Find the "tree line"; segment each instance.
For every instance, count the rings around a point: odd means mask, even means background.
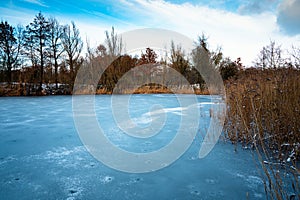
[[[62,25],[54,18],[47,18],[40,12],[34,17],[33,21],[24,27],[20,25],[14,27],[6,21],[1,21],[0,26],[0,82],[4,82],[10,85],[15,82],[35,88],[38,93],[41,93],[43,89],[43,84],[51,84],[55,86],[53,91],[57,91],[60,84],[68,85],[72,89],[77,72],[80,67],[88,67],[101,71],[101,64],[105,59],[113,57],[116,58],[103,73],[99,81],[98,88],[104,88],[108,93],[112,91],[120,78],[127,72],[137,66],[150,64],[149,67],[143,68],[143,78],[151,82],[151,78],[155,73],[163,76],[168,68],[174,69],[186,78],[190,84],[195,85],[201,89],[205,89],[205,82],[199,73],[193,65],[197,59],[197,54],[186,55],[181,46],[172,41],[169,52],[169,55],[163,56],[158,61],[158,55],[153,49],[147,48],[139,57],[122,54],[123,46],[122,39],[115,32],[114,28],[110,31],[105,32],[106,39],[104,43],[92,49],[87,41],[86,43],[87,49],[85,55],[83,55],[83,42],[79,31],[74,22],[70,24]],[[201,35],[195,45],[195,50],[202,49],[208,58],[207,62],[219,70],[224,80],[234,77],[238,71],[244,68],[240,58],[233,61],[228,57],[224,57],[220,47],[215,50],[210,50],[208,44],[206,35]],[[280,47],[275,45],[275,42],[271,42],[269,46],[264,47],[260,53],[254,67],[268,68],[289,67],[299,68],[299,48],[293,46],[289,58],[282,58],[282,51]],[[96,75],[87,71],[86,78],[92,78]],[[165,68],[156,67],[163,64]],[[170,84],[181,84],[176,82]],[[169,83],[161,83],[166,85]]]

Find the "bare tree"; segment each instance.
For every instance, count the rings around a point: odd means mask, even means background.
[[[58,68],[59,64],[58,63],[59,59],[64,51],[64,49],[61,42],[61,39],[63,35],[63,31],[62,27],[55,18],[51,18],[49,19],[50,27],[50,35],[49,33],[50,39],[50,47],[49,51],[51,60],[53,60],[54,64],[53,62],[54,67],[55,79],[56,89],[58,89]]]
[[[27,61],[29,59],[31,63],[31,66],[36,67],[38,63],[38,59],[36,54],[35,44],[32,42],[30,41],[33,41],[33,36],[29,34],[28,26],[27,26],[23,33],[24,43],[22,50],[21,48],[21,53]]]
[[[80,54],[82,50],[83,44],[82,40],[81,39],[79,30],[76,27],[75,23],[72,20],[71,24],[71,28],[70,25],[65,25],[63,28],[62,43],[67,56],[67,60],[66,61],[70,68],[70,73],[72,83],[74,81],[76,72],[79,65],[81,61],[80,60]]]
[[[293,51],[289,52],[291,56],[291,60],[293,66],[294,65],[295,68],[300,69],[300,47],[298,47],[292,46],[292,50]]]
[[[265,68],[276,68],[283,67],[284,65],[284,59],[282,59],[282,51],[280,46],[276,46],[275,42],[273,41],[271,41],[269,45],[264,47],[263,48],[258,56],[257,61],[256,59],[255,65],[256,67]]]
[[[103,73],[105,67],[102,66],[104,65],[103,62],[104,58],[106,55],[106,48],[102,45],[100,45],[96,48],[92,48],[91,49],[89,40],[87,39],[86,43],[87,49],[86,57],[82,67],[86,67],[87,68],[85,76],[88,77],[88,78],[92,85],[94,83],[101,73]]]
[[[123,48],[122,38],[120,38],[114,30],[114,28],[113,26],[110,34],[107,30],[105,33],[106,34],[106,38],[105,42],[107,46],[107,50],[109,55],[112,56],[120,56],[122,52]]]

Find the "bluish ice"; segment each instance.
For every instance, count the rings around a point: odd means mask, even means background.
[[[176,161],[170,165],[160,170],[148,173],[126,173],[111,168],[96,160],[86,149],[80,139],[75,127],[73,117],[71,96],[48,96],[46,97],[16,97],[0,98],[0,199],[123,199],[239,199],[265,199],[264,186],[255,163],[255,158],[249,150],[238,149],[238,151],[234,151],[235,147],[220,137],[219,141],[210,153],[203,159],[198,158],[199,150],[210,120],[210,115],[209,111],[211,104],[210,96],[197,96],[198,106],[196,107],[200,112],[200,125],[196,136],[190,148]],[[170,142],[176,133],[182,116],[180,106],[175,95],[168,94],[164,95],[132,95],[129,102],[130,116],[133,122],[142,127],[146,127],[152,120],[149,113],[155,104],[162,106],[164,112],[156,112],[155,116],[165,114],[167,118],[163,128],[157,135],[147,139],[128,137],[118,126],[113,117],[111,106],[111,96],[107,95],[95,96],[95,110],[99,123],[109,139],[118,147],[131,152],[145,153],[157,150]],[[114,98],[125,98],[121,95]]]

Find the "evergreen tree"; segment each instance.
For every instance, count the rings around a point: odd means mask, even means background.
[[[26,28],[26,42],[27,48],[29,48],[33,60],[38,62],[37,63],[40,65],[39,76],[40,74],[39,87],[40,92],[42,89],[44,71],[44,67],[47,53],[47,48],[49,45],[50,39],[49,41],[50,35],[50,24],[48,20],[43,16],[41,12],[39,12],[35,17],[32,23],[29,24]]]
[[[3,22],[3,20],[0,24],[0,54],[1,64],[2,68],[6,70],[7,72],[7,81],[10,83],[12,80],[12,73],[11,75],[12,68],[16,67],[19,64],[18,61],[20,49],[21,38],[21,34],[20,27],[18,29],[18,33],[15,28],[10,25],[7,21]]]
[[[178,71],[181,75],[186,76],[186,73],[189,71],[190,67],[189,62],[185,57],[185,55],[181,47],[179,46],[175,47],[175,45],[173,41],[172,40],[171,47],[171,60],[170,67],[171,67]]]

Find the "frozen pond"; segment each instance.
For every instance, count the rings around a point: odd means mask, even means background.
[[[220,140],[211,152],[203,159],[198,158],[199,149],[210,120],[209,111],[211,105],[209,96],[197,96],[198,106],[201,115],[199,131],[190,148],[174,163],[160,170],[148,173],[127,173],[118,171],[108,167],[97,160],[85,149],[76,130],[73,117],[71,96],[51,96],[47,97],[18,97],[0,98],[0,199],[150,199],[265,199],[263,182],[260,178],[251,151],[241,150],[234,152],[234,146]],[[159,104],[163,107],[167,116],[167,120],[161,133],[149,139],[128,139],[116,124],[113,117],[111,107],[111,96],[104,95],[95,97],[95,109],[97,118],[108,138],[119,147],[128,151],[143,153],[154,151],[164,146],[174,137],[180,120],[181,114],[176,96],[169,95],[133,95],[129,101],[130,115],[135,123],[141,126],[147,126],[152,120],[147,114],[152,105]],[[121,95],[114,98],[125,98]],[[157,116],[161,112],[156,112]]]

